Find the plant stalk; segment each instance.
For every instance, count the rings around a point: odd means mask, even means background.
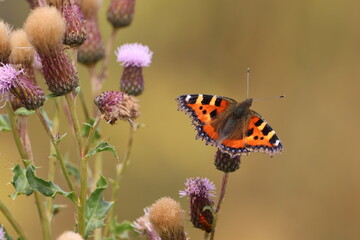
[[[26,240],[28,239],[24,232],[22,228],[19,224],[15,219],[11,212],[10,211],[2,201],[0,199],[0,210],[12,226],[16,232],[22,240]]]
[[[15,114],[13,110],[10,105],[11,104],[7,104],[7,108],[11,127],[13,134],[13,136],[23,163],[24,167],[26,168],[31,164],[25,160],[30,160],[32,161],[34,159],[29,158],[29,156],[25,149],[25,145],[21,144],[25,142],[25,140],[21,140]],[[41,224],[41,229],[43,237],[44,240],[51,240],[51,234],[50,225],[48,219],[46,215],[46,210],[41,198],[40,192],[34,191],[35,202],[37,207]]]
[[[222,202],[223,202],[225,194],[227,184],[229,175],[229,173],[225,172],[224,173],[222,180],[221,190],[218,202],[217,207],[215,211],[215,214],[213,224],[213,229],[211,233],[210,240],[213,240],[215,235],[216,226]]]
[[[130,124],[130,129],[127,148],[124,155],[122,163],[118,163],[116,167],[116,178],[114,183],[113,184],[112,195],[112,199],[111,201],[115,202],[114,206],[110,209],[105,228],[104,233],[104,237],[107,237],[109,233],[110,227],[111,222],[114,216],[114,213],[116,209],[115,207],[116,205],[116,200],[118,196],[120,187],[120,184],[121,178],[126,169],[129,164],[130,156],[133,143],[133,138],[135,131],[135,127]]]

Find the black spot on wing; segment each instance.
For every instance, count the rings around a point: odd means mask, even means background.
[[[257,127],[261,125],[263,122],[263,121],[260,117],[259,120],[255,123],[255,127],[256,125]]]
[[[207,110],[203,110],[202,113],[205,114],[207,113]]]
[[[254,129],[252,128],[248,130],[246,134],[246,136],[251,136],[253,133]]]
[[[211,95],[203,95],[203,98],[201,102],[203,105],[210,105],[208,104],[212,101],[210,100],[214,97]]]
[[[214,110],[210,112],[210,116],[212,119],[216,117],[217,113],[217,111],[215,108]]]
[[[264,128],[261,130],[264,135],[267,136],[269,132],[273,131],[272,130],[272,129],[267,123]]]
[[[218,108],[221,104],[222,99],[218,97],[217,97],[215,101],[215,106],[218,106]]]

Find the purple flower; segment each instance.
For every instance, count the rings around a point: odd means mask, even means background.
[[[4,94],[10,90],[10,89],[14,84],[14,82],[21,73],[22,75],[22,71],[19,71],[15,69],[12,65],[8,64],[2,64],[2,65],[0,68],[0,93],[2,96],[6,95]]]
[[[153,53],[148,47],[138,43],[128,43],[130,44],[125,44],[119,47],[115,52],[115,53],[117,57],[117,61],[119,62],[126,67],[131,66],[142,67],[146,67],[150,65]]]
[[[191,221],[194,227],[201,229],[207,232],[211,232],[212,228],[211,224],[213,223],[213,219],[214,217],[212,211],[203,208],[208,207],[213,208],[214,202],[213,198],[215,197],[215,187],[213,183],[209,179],[197,177],[198,178],[190,178],[186,180],[185,187],[185,191],[179,191],[180,197],[188,196],[190,201],[190,213]]]
[[[1,95],[0,102],[6,100],[12,99],[12,97],[16,98],[20,101],[23,106],[29,110],[34,110],[42,106],[46,99],[45,94],[42,89],[33,82],[25,75],[23,70],[19,70],[15,69],[12,65],[8,64],[0,66],[0,93]],[[13,96],[10,96],[11,93]]]
[[[131,44],[125,44],[118,48],[115,52],[117,57],[117,61],[121,63],[121,65],[125,66],[121,77],[120,84],[120,90],[130,95],[137,96],[143,92],[144,88],[144,81],[142,72],[142,68],[150,65],[153,52],[150,51],[148,47],[137,43]]]

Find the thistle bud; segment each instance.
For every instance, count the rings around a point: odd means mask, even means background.
[[[22,105],[29,110],[34,110],[42,106],[46,99],[45,94],[42,89],[33,82],[25,75],[23,71],[15,69],[11,64],[7,64],[0,67],[0,94],[2,95],[2,99],[9,99],[9,94],[14,95],[16,101],[20,100]]]
[[[212,211],[210,209],[214,207],[215,188],[214,184],[209,180],[210,179],[197,177],[198,178],[190,178],[186,180],[185,185],[185,191],[179,191],[180,197],[188,196],[190,201],[190,216],[193,226],[207,232],[212,232],[212,225],[214,218]],[[206,207],[211,208],[206,210]]]
[[[67,231],[65,232],[58,237],[57,240],[83,240],[82,236],[79,234],[72,231]]]
[[[130,95],[138,96],[143,92],[144,88],[144,81],[142,72],[142,68],[150,65],[153,53],[149,49],[148,47],[137,43],[131,44],[125,44],[118,48],[115,52],[117,57],[117,61],[121,63],[120,64],[124,66],[124,69],[121,77],[120,84],[120,90]]]
[[[179,203],[169,197],[163,197],[155,202],[150,208],[149,213],[149,217],[150,221],[161,238],[163,240],[186,240],[186,235],[184,231],[184,216],[183,211]]]
[[[35,48],[41,60],[43,74],[50,91],[56,95],[64,95],[76,88],[78,85],[78,78],[77,73],[70,59],[65,53],[63,49],[62,41],[66,26],[65,21],[58,10],[54,7],[39,7],[32,11],[28,17],[24,25],[24,29],[28,36],[30,42]]]
[[[131,121],[135,119],[140,115],[138,102],[136,98],[128,95],[122,92],[112,91],[107,91],[109,92],[104,92],[94,100],[95,103],[103,115],[104,118],[108,123],[113,124],[119,119],[124,120],[129,120]]]
[[[0,63],[4,63],[2,64],[8,63],[8,58],[10,54],[11,50],[10,45],[10,36],[11,28],[9,24],[0,19]]]
[[[86,32],[84,24],[84,17],[81,10],[79,5],[78,5],[77,1],[73,0],[65,0],[63,1],[62,10],[61,8],[62,15],[66,21],[66,30],[64,36],[63,43],[66,45],[73,47],[80,46],[86,39]]]
[[[82,0],[81,8],[84,14],[84,27],[87,33],[87,37],[86,41],[82,44],[78,50],[78,61],[83,64],[87,65],[91,65],[96,63],[100,60],[105,57],[105,48],[101,36],[99,28],[98,19],[97,14],[98,16],[99,3],[101,2],[98,0]]]
[[[225,153],[222,152],[218,149],[215,155],[215,159],[214,164],[218,170],[225,172],[225,173],[232,172],[236,171],[240,166],[240,156],[231,157],[229,154]]]
[[[114,28],[118,28],[125,27],[131,24],[134,14],[135,0],[111,0],[107,13],[107,18]]]

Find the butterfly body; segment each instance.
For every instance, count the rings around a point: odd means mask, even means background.
[[[194,126],[198,133],[196,138],[201,138],[208,144],[218,147],[220,150],[233,156],[247,154],[251,152],[263,152],[272,155],[282,152],[283,148],[281,143],[275,132],[259,114],[250,109],[253,101],[250,97],[242,102],[238,102],[230,98],[213,95],[199,94],[180,95],[176,100],[180,110],[190,115]]]

